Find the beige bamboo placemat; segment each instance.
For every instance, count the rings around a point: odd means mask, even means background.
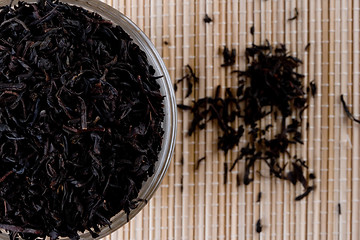
[[[305,112],[303,130],[304,145],[290,150],[307,161],[310,169],[316,176],[316,190],[299,203],[293,200],[302,190],[300,186],[294,187],[288,182],[258,176],[251,185],[236,187],[236,176],[245,168],[242,162],[229,174],[226,185],[223,184],[224,163],[230,164],[238,154],[238,148],[226,156],[217,150],[217,128],[210,124],[206,129],[191,137],[186,137],[191,115],[178,110],[178,127],[175,154],[168,172],[160,187],[148,204],[134,219],[106,239],[162,239],[224,239],[331,240],[356,240],[360,239],[359,176],[359,125],[348,120],[340,102],[340,95],[343,94],[355,117],[359,118],[359,100],[360,5],[358,0],[161,0],[106,0],[108,4],[120,10],[136,23],[150,38],[163,58],[173,82],[183,76],[186,64],[190,64],[201,79],[195,91],[196,97],[212,96],[215,87],[220,84],[224,87],[237,87],[237,80],[230,70],[245,69],[244,53],[246,46],[250,46],[253,41],[258,44],[268,39],[271,43],[286,43],[287,48],[304,62],[299,71],[305,74],[305,87],[312,79],[316,82],[318,92],[315,98],[310,98],[310,106]],[[236,64],[230,68],[220,68],[222,57],[220,50],[224,45],[236,49],[238,54]],[[184,98],[187,90],[185,85],[176,92],[177,103],[191,104],[191,98]],[[258,218],[262,218],[263,230],[259,235],[255,230],[255,224]],[[214,21],[208,25],[202,22],[206,12]],[[194,170],[197,159],[205,156],[206,160],[200,163],[198,170]],[[295,15],[295,7],[299,12],[298,19],[293,21],[286,20]],[[266,176],[267,171],[257,164],[256,169]],[[255,202],[259,191],[263,193],[261,203]],[[256,27],[254,37],[250,33],[250,26]],[[307,43],[311,44],[308,51],[303,50]],[[343,211],[338,214],[338,203]],[[265,123],[269,123],[271,119],[264,119]],[[309,121],[309,130],[305,129]]]

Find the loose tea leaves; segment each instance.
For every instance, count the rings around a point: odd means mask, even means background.
[[[264,45],[254,45],[246,50],[245,54],[248,64],[246,71],[234,71],[238,76],[238,87],[235,95],[229,87],[225,89],[224,97],[220,97],[221,86],[217,87],[213,97],[209,96],[195,100],[192,105],[180,105],[180,109],[191,111],[193,117],[187,134],[192,135],[196,129],[205,129],[208,121],[215,121],[219,129],[218,147],[226,153],[235,147],[240,146],[239,155],[228,169],[232,171],[240,160],[245,162],[245,168],[241,179],[246,186],[254,180],[253,171],[256,162],[260,161],[269,168],[270,175],[295,183],[301,183],[305,190],[305,194],[296,198],[303,198],[315,188],[308,183],[307,167],[304,161],[290,154],[289,147],[296,144],[303,144],[301,129],[302,115],[308,105],[304,87],[302,83],[304,76],[296,71],[302,62],[296,57],[289,55],[284,45],[273,46],[268,42]],[[276,128],[271,124],[263,124],[261,120],[266,117],[272,117],[273,123],[277,124]],[[239,144],[241,138],[245,133],[248,137],[245,144]],[[290,162],[282,163],[285,155]]]
[[[246,56],[250,64],[246,71],[237,71],[239,79],[248,79],[250,85],[244,89],[244,94],[243,101],[245,101],[245,123],[250,126],[267,115],[272,113],[281,114],[283,117],[282,127],[285,128],[285,118],[289,117],[296,110],[301,110],[305,107],[306,99],[301,80],[305,76],[296,72],[296,68],[303,62],[297,58],[287,54],[284,44],[274,48],[269,45],[260,45],[262,46],[253,45],[253,47],[246,49]],[[244,88],[246,81],[239,81],[239,87]],[[269,108],[267,112],[265,108]]]
[[[78,7],[51,1],[41,1],[35,4],[20,2],[13,8],[9,6],[2,7],[0,14],[0,148],[0,198],[4,206],[0,210],[0,228],[9,232],[12,238],[34,239],[38,237],[55,239],[60,236],[79,239],[78,233],[87,230],[96,238],[101,226],[110,225],[110,218],[122,210],[129,214],[139,203],[138,194],[143,182],[154,172],[154,165],[157,160],[162,140],[163,102],[153,67],[149,65],[146,55],[121,28],[95,14]]]
[[[301,80],[304,76],[294,70],[301,64],[300,60],[288,54],[284,45],[273,47],[269,44],[259,46],[254,45],[246,50],[246,56],[250,64],[246,71],[237,71],[239,78],[239,88],[243,89],[244,93],[239,100],[244,102],[244,122],[250,129],[248,133],[250,137],[248,144],[241,148],[241,153],[230,168],[233,169],[238,161],[242,160],[246,161],[244,182],[249,183],[251,169],[257,160],[265,162],[273,176],[291,181],[295,180],[304,183],[305,175],[303,164],[294,164],[298,162],[296,156],[291,156],[288,150],[289,146],[298,143],[302,144],[301,135],[301,115],[306,106],[307,99],[306,99]],[[274,132],[272,125],[261,126],[260,120],[267,116],[274,116],[274,121],[277,121],[278,116],[281,116],[277,132]],[[292,160],[293,164],[286,163],[282,165],[279,160],[286,155]],[[273,130],[273,136],[271,139],[266,133]],[[295,173],[295,177],[289,177],[287,173]],[[286,167],[290,168],[290,172],[286,171]]]
[[[193,70],[190,65],[186,65],[185,68],[186,73],[181,79],[177,80],[175,84],[174,85],[174,90],[177,91],[177,85],[185,80],[187,88],[187,94],[186,92],[185,98],[189,97],[193,91],[193,86],[200,81],[199,80],[199,79],[195,74]]]
[[[242,125],[235,129],[231,127],[231,123],[233,123],[236,119],[236,117],[240,117],[240,108],[239,103],[236,98],[231,92],[230,89],[226,89],[225,99],[222,99],[217,93],[213,99],[213,97],[202,98],[194,102],[193,106],[180,105],[182,109],[187,110],[191,110],[193,115],[193,119],[191,123],[189,128],[188,135],[191,136],[197,128],[204,129],[208,121],[215,120],[220,128],[224,134],[219,136],[218,144],[218,148],[223,150],[225,154],[236,145],[238,144],[240,139],[244,132],[244,129]],[[216,92],[219,93],[220,87],[218,87]]]
[[[224,67],[234,65],[236,60],[236,49],[232,49],[230,53],[230,50],[225,46],[223,51],[223,55],[224,63],[220,66]]]

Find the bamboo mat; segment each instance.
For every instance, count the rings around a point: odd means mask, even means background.
[[[300,186],[294,187],[290,183],[271,178],[257,176],[251,185],[236,187],[236,175],[244,169],[244,163],[240,163],[237,169],[228,174],[228,183],[223,185],[224,162],[231,163],[239,153],[237,148],[226,156],[217,150],[217,130],[215,125],[208,125],[206,129],[191,137],[186,135],[191,117],[187,112],[178,111],[178,127],[175,154],[167,174],[160,187],[148,204],[134,219],[106,239],[162,240],[173,239],[255,239],[298,240],[303,239],[360,240],[359,177],[359,133],[360,125],[352,122],[346,116],[339,97],[343,94],[356,118],[359,118],[359,57],[360,51],[359,0],[175,0],[106,0],[108,4],[121,11],[136,23],[150,38],[163,58],[173,82],[184,76],[185,64],[190,64],[201,79],[195,91],[195,97],[212,96],[216,86],[220,84],[224,87],[237,87],[237,79],[230,71],[245,68],[244,49],[253,42],[259,44],[268,39],[272,44],[285,43],[291,54],[300,58],[304,63],[298,71],[305,74],[305,87],[313,79],[318,87],[317,96],[310,99],[310,104],[304,115],[304,125],[309,121],[309,129],[303,131],[304,145],[291,150],[307,161],[309,168],[317,177],[315,191],[301,201],[294,201],[295,197],[303,191]],[[235,66],[221,69],[222,57],[220,49],[225,46],[236,48],[238,55]],[[185,85],[176,92],[177,103],[189,104],[194,96],[185,99],[186,90]],[[262,218],[263,230],[260,234],[255,231],[255,225],[258,218]],[[214,21],[208,25],[202,22],[206,12]],[[255,169],[268,176],[268,169],[257,165]],[[195,171],[195,162],[204,155],[206,158]],[[298,19],[293,21],[286,20],[295,15],[295,7],[299,13]],[[259,191],[263,192],[261,202],[255,202]],[[254,38],[249,32],[252,25],[255,30]],[[303,51],[307,43],[311,44],[308,51]],[[341,207],[341,216],[338,211],[339,203]]]

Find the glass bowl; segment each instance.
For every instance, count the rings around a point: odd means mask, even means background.
[[[61,2],[82,7],[90,11],[98,13],[102,17],[111,21],[116,25],[121,26],[130,36],[133,40],[147,55],[149,63],[154,67],[156,76],[164,76],[159,79],[160,91],[164,97],[164,108],[165,116],[163,125],[164,133],[162,146],[153,176],[148,179],[143,185],[139,193],[138,198],[148,200],[152,197],[165,175],[170,164],[175,144],[177,123],[177,115],[176,102],[172,83],[168,72],[163,61],[154,46],[145,34],[129,19],[117,10],[98,0],[61,0]],[[98,239],[102,238],[123,226],[127,221],[127,215],[122,211],[111,219],[111,228],[106,226],[102,227]],[[131,219],[145,207],[146,202],[140,202],[137,208],[130,212],[129,219]],[[87,232],[79,234],[81,239],[92,239],[90,233]],[[0,0],[0,7],[9,4],[10,0]],[[0,233],[0,239],[9,239],[8,234]],[[37,2],[36,0],[25,0],[30,3]],[[12,5],[16,5],[18,1],[15,0]]]

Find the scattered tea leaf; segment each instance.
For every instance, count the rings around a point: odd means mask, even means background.
[[[304,198],[309,195],[310,192],[314,190],[314,186],[311,186],[307,187],[305,192],[302,194],[296,197],[295,200],[298,201]]]
[[[192,107],[187,105],[181,104],[177,104],[177,107],[183,110],[191,110],[192,108]]]
[[[183,176],[182,174],[180,181],[180,191],[182,194],[183,190],[183,186],[184,188],[183,183]]]
[[[340,98],[342,103],[342,104],[346,114],[348,117],[349,118],[354,121],[358,123],[360,123],[360,119],[356,119],[350,111],[344,99],[343,95],[342,94]]]
[[[315,96],[317,92],[317,88],[314,80],[310,82],[310,88],[312,96],[315,97]]]
[[[290,181],[294,184],[301,183],[306,190],[308,186],[307,167],[304,161],[295,156],[291,156],[288,150],[290,145],[303,144],[301,129],[302,113],[308,106],[302,80],[305,76],[296,71],[303,61],[290,55],[284,45],[273,46],[268,42],[264,45],[254,45],[246,49],[246,58],[249,64],[245,71],[238,70],[233,72],[238,73],[239,81],[235,95],[230,88],[226,88],[222,98],[221,86],[217,86],[213,97],[206,97],[195,100],[191,106],[180,105],[179,108],[190,111],[193,117],[188,131],[189,137],[198,129],[204,129],[208,121],[215,121],[219,128],[218,149],[224,150],[225,156],[229,150],[238,145],[247,128],[249,138],[246,144],[240,147],[240,153],[231,165],[229,171],[233,170],[239,161],[245,161],[244,173],[242,180],[246,186],[253,181],[252,172],[256,161],[263,161],[269,168],[270,174],[278,178]],[[272,124],[261,126],[260,121],[267,116],[274,116],[275,121],[281,116],[281,123],[276,133]],[[290,158],[289,162],[281,164],[279,159],[286,154]],[[225,48],[225,56],[229,57],[229,50]]]
[[[193,86],[200,81],[199,80],[199,79],[195,74],[193,70],[190,65],[186,65],[185,68],[186,74],[181,79],[177,80],[177,81],[174,86],[175,92],[177,89],[177,84],[178,84],[183,81],[185,81],[187,86],[187,92],[185,96],[185,98],[186,98],[190,96],[193,90]]]
[[[230,66],[234,65],[236,60],[236,49],[232,49],[230,53],[229,49],[225,46],[223,52],[223,56],[224,62],[221,66],[223,67]]]
[[[224,163],[224,176],[223,174],[224,178],[224,184],[228,183],[227,182],[228,174],[228,165],[225,161]]]
[[[195,170],[198,170],[199,168],[200,163],[206,159],[206,157],[205,156],[197,160]]]
[[[295,10],[295,15],[292,17],[287,20],[290,21],[294,20],[298,18],[299,13],[297,8],[293,9]]]
[[[209,17],[208,14],[205,14],[205,16],[203,20],[205,23],[209,23],[213,21],[212,18]]]
[[[253,25],[250,29],[251,36],[252,35],[254,35],[254,27]]]
[[[262,193],[263,192],[259,192],[257,196],[257,201],[255,202],[260,202],[261,201]]]
[[[261,219],[258,219],[257,223],[256,224],[256,231],[257,233],[261,233],[262,232],[262,228]]]
[[[310,179],[315,179],[316,177],[314,173],[310,173],[309,176]]]
[[[240,174],[237,174],[236,177],[236,185],[239,186],[241,185],[241,178]]]

